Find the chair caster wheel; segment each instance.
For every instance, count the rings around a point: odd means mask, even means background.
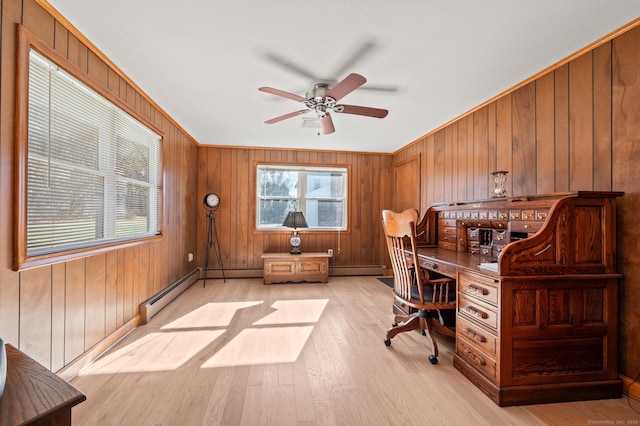
[[[391,346],[391,340],[387,338],[387,339],[384,340],[385,345],[387,346]]]
[[[429,358],[428,358],[431,364],[435,364],[434,365],[438,363],[438,361],[437,357],[433,355],[429,355]]]

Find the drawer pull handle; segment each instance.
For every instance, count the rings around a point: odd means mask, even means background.
[[[481,319],[486,319],[488,318],[488,314],[473,307],[469,306],[467,308],[466,306],[466,311],[472,315],[477,317]]]
[[[472,338],[478,341],[479,342],[484,343],[486,342],[486,338],[485,337],[481,335],[476,333],[474,330],[467,328],[467,334]]]
[[[471,293],[475,293],[476,294],[485,296],[489,294],[488,290],[472,285],[468,285],[467,288]]]
[[[485,360],[481,357],[475,354],[472,351],[468,350],[466,352],[467,357],[481,366],[485,366],[486,364]]]

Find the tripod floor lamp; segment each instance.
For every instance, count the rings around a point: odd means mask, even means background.
[[[207,274],[209,263],[209,257],[212,245],[214,249],[218,260],[218,263],[221,269],[224,282],[226,282],[225,273],[221,253],[218,235],[215,218],[215,211],[219,207],[220,201],[219,195],[215,193],[209,193],[204,196],[203,203],[208,210],[207,219],[208,217],[208,242],[205,257],[204,278],[203,287],[206,287]]]

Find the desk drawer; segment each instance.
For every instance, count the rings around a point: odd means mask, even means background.
[[[438,238],[438,241],[441,242],[449,242],[455,244],[457,241],[456,234],[454,233],[452,234],[440,234]]]
[[[461,272],[459,276],[458,288],[461,293],[464,293],[492,304],[498,305],[498,281],[490,278],[465,272]]]
[[[455,217],[451,218],[452,219],[444,218],[441,216],[438,219],[438,227],[451,227],[455,228],[456,226],[456,221]],[[442,215],[443,213],[440,214]]]
[[[444,236],[453,236],[455,241],[456,234],[457,236],[457,231],[456,227],[440,227],[439,226],[438,231],[439,238],[441,238]]]
[[[503,230],[494,229],[492,232],[492,240],[494,244],[501,244],[503,245],[509,242],[510,242],[510,235],[507,229]]]
[[[488,327],[493,331],[497,331],[497,313],[494,307],[479,301],[462,293],[458,295],[458,304],[457,306],[459,315],[470,320],[475,321]]]
[[[494,245],[492,248],[492,257],[497,258],[498,258],[505,245]]]
[[[513,232],[518,232],[535,233],[539,231],[544,223],[545,222],[529,221],[519,221],[515,220],[510,222],[510,230],[513,234]]]
[[[438,243],[438,247],[444,249],[453,251],[457,251],[457,245],[455,239],[456,238],[452,236],[451,241],[445,241],[439,240]]]
[[[448,277],[456,279],[456,272],[457,272],[456,268],[445,264],[438,263],[432,260],[419,258],[420,266],[431,271],[441,274]]]
[[[485,376],[493,381],[496,379],[496,366],[497,362],[495,358],[481,350],[474,345],[470,345],[465,339],[456,339],[456,351],[459,357],[471,365]]]
[[[476,325],[466,320],[462,317],[458,317],[456,325],[457,338],[467,340],[470,346],[476,346],[481,348],[490,354],[495,355],[497,354],[497,347],[496,343],[497,339],[495,335],[484,328]]]

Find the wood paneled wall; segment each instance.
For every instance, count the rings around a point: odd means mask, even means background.
[[[634,28],[477,109],[391,155],[306,151],[197,147],[187,134],[113,65],[83,39],[34,0],[2,1],[0,115],[0,192],[5,201],[0,206],[0,335],[55,372],[109,337],[137,322],[138,304],[203,265],[207,222],[201,199],[206,192],[217,191],[223,198],[216,215],[225,269],[260,269],[262,252],[288,250],[287,232],[265,233],[255,231],[253,181],[256,162],[341,165],[349,166],[349,231],[341,233],[303,233],[304,251],[334,249],[333,266],[379,265],[387,262],[380,224],[380,210],[393,207],[393,165],[420,157],[420,211],[437,202],[488,198],[490,189],[489,172],[496,170],[508,170],[507,189],[509,196],[572,190],[613,190],[626,192],[618,202],[618,269],[625,277],[620,288],[621,372],[633,378],[640,370],[640,261],[637,255],[640,230],[636,213],[640,210],[640,181],[636,176],[640,160],[640,29]],[[20,22],[162,130],[165,136],[164,239],[19,272],[12,271],[13,222],[11,200],[15,184],[13,164],[14,146],[16,27]],[[197,254],[195,262],[188,262],[188,252]]]
[[[368,154],[337,152],[221,148],[200,146],[198,153],[198,196],[202,197],[209,192],[217,192],[221,197],[221,206],[216,212],[216,220],[224,268],[230,269],[262,269],[261,255],[266,252],[287,252],[290,248],[288,241],[290,232],[257,232],[255,228],[255,168],[258,163],[337,165],[348,167],[348,201],[349,205],[348,228],[346,232],[322,232],[302,231],[302,251],[318,251],[325,252],[330,248],[334,250],[334,257],[330,259],[330,266],[347,266],[382,265],[386,263],[386,252],[380,220],[380,211],[384,208],[390,208],[393,181],[391,156],[382,154]],[[198,263],[203,266],[207,239],[207,212],[200,202],[198,214]],[[213,269],[219,268],[212,250],[209,267]]]
[[[188,252],[196,253],[196,236],[193,225],[199,213],[196,190],[197,182],[197,145],[125,76],[79,35],[69,31],[62,18],[57,19],[34,0],[10,0],[2,2],[1,43],[0,134],[0,191],[3,201],[0,206],[0,335],[8,342],[19,348],[53,371],[58,371],[107,338],[136,324],[139,304],[183,277],[197,267],[195,262],[188,262]],[[11,198],[14,194],[14,119],[15,109],[16,27],[19,22],[62,55],[86,72],[87,76],[106,88],[164,132],[164,238],[150,243],[118,248],[105,252],[47,266],[16,272],[12,270],[13,248],[13,219]]]
[[[396,164],[421,154],[421,211],[438,202],[487,199],[492,188],[488,173],[498,170],[508,170],[507,191],[509,196],[580,190],[624,191],[625,195],[618,200],[617,257],[618,271],[624,275],[620,288],[620,371],[633,379],[640,371],[640,259],[638,250],[640,239],[640,178],[640,71],[640,27],[636,27],[539,76],[415,142],[396,153],[393,160]]]

